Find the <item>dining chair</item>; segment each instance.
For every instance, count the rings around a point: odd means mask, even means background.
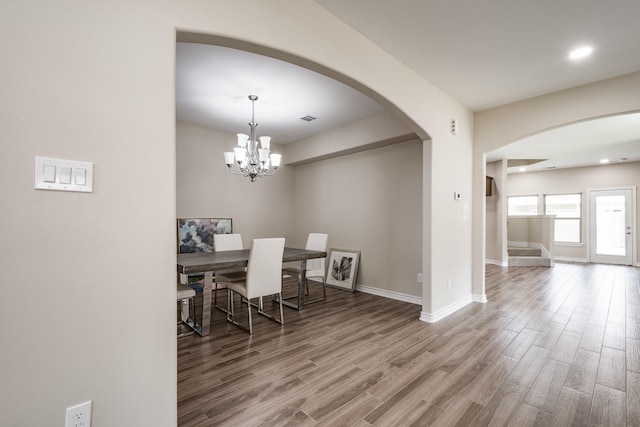
[[[245,280],[246,274],[246,269],[238,269],[234,270],[226,270],[215,273],[215,285],[213,289],[214,293],[214,307],[226,313],[226,308],[217,305],[217,291],[219,290],[226,289],[229,282]],[[214,234],[214,249],[217,253],[219,251],[242,250],[243,248],[241,234]]]
[[[318,258],[314,259],[308,259],[305,277],[306,294],[309,294],[309,277],[321,278],[322,282],[322,287],[323,297],[304,302],[307,304],[326,300],[326,277],[325,258]],[[328,234],[318,233],[309,233],[305,249],[322,251],[326,252],[327,248]],[[299,277],[301,270],[299,266],[283,267],[283,274]]]
[[[265,238],[263,239],[254,239],[252,245],[247,266],[246,281],[242,282],[228,282],[227,287],[228,291],[227,320],[244,330],[252,334],[252,324],[251,307],[257,307],[257,313],[284,325],[281,289],[282,287],[282,262],[285,240],[284,238]],[[239,295],[247,301],[248,327],[236,321],[234,317],[234,293]],[[264,312],[262,296],[277,295],[279,304],[279,319]],[[258,298],[258,303],[254,304],[250,300]]]
[[[181,301],[182,304],[189,304],[193,309],[193,314],[192,321],[195,326],[196,308],[195,301],[196,291],[189,286],[177,283],[177,301]],[[176,336],[179,338],[191,335],[195,332],[193,330],[189,331],[191,332],[181,333]],[[189,317],[185,320],[181,320],[177,325],[186,324],[188,325]],[[188,312],[191,316],[191,312],[190,308]]]

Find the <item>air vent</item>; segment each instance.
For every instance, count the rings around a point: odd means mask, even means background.
[[[306,116],[299,118],[304,121],[309,122],[316,120],[318,118],[310,115],[306,115]]]

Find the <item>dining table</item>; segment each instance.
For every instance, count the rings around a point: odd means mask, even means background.
[[[188,313],[182,313],[183,320],[201,336],[209,335],[210,331],[212,293],[215,285],[215,270],[219,271],[242,268],[247,266],[251,249],[238,250],[186,253],[177,254],[177,272],[185,275],[204,274],[203,295],[201,308],[202,318],[201,324],[197,324],[194,319],[188,319]],[[313,250],[285,247],[282,262],[300,262],[300,272],[298,278],[298,290],[294,303],[283,298],[282,305],[299,310],[304,310],[304,300],[307,259],[324,258],[328,255],[326,251]]]

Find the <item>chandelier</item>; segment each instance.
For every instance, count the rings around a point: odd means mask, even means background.
[[[238,133],[237,136],[238,140],[233,152],[224,152],[225,162],[232,174],[249,177],[252,183],[259,177],[274,175],[280,165],[281,159],[281,154],[270,154],[270,142],[271,138],[267,136],[263,136],[259,138],[261,148],[258,148],[258,144],[255,133],[255,128],[259,125],[255,122],[254,115],[254,110],[255,102],[259,98],[255,95],[249,95],[249,99],[252,103],[252,118],[249,124],[250,128],[250,135]],[[237,167],[233,168],[234,162]]]

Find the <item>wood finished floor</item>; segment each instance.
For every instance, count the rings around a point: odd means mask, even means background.
[[[473,303],[433,325],[419,321],[420,306],[374,296],[328,288],[328,302],[309,305],[302,313],[285,308],[285,326],[255,315],[253,337],[226,322],[222,312],[214,310],[210,337],[189,336],[178,341],[178,426],[482,426],[486,425],[543,426],[640,426],[640,268],[586,264],[557,264],[555,268],[487,266],[486,281],[488,304]]]

